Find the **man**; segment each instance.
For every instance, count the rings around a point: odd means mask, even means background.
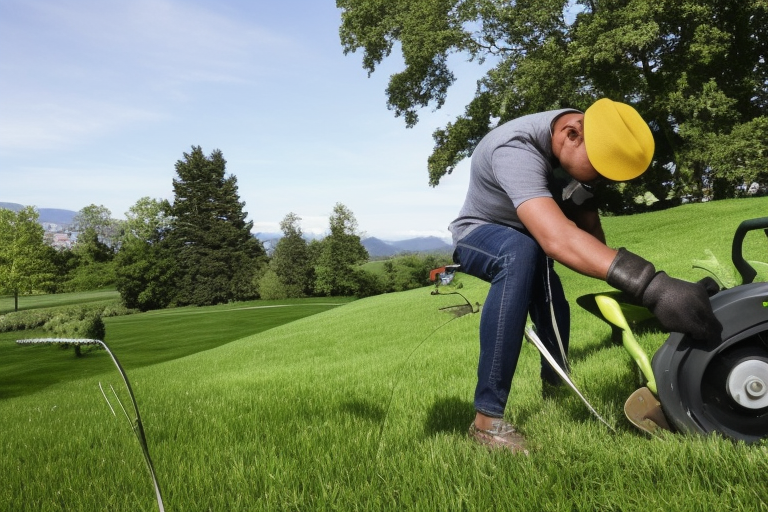
[[[529,313],[541,340],[562,360],[567,351],[570,326],[569,307],[552,260],[590,277],[601,279],[627,294],[636,303],[650,309],[666,329],[690,334],[695,339],[719,340],[722,327],[713,312],[704,285],[673,279],[644,259],[624,249],[615,250],[607,245],[589,185],[597,180],[628,181],[642,174],[650,166],[655,145],[649,126],[631,106],[604,98],[597,101],[583,113],[568,108],[520,117],[497,127],[483,138],[472,155],[469,191],[458,218],[450,225],[455,247],[454,260],[462,265],[462,271],[491,283],[480,321],[480,353],[474,403],[477,413],[469,434],[483,444],[526,453],[525,438],[502,419],[522,343],[526,318]],[[541,375],[544,385],[559,385],[559,378],[543,359]]]

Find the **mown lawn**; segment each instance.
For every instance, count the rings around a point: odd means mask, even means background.
[[[455,318],[439,309],[464,301],[459,295],[433,296],[427,288],[363,299],[163,363],[129,369],[168,511],[288,510],[581,511],[768,511],[768,445],[738,444],[715,436],[704,438],[672,434],[649,440],[623,419],[623,401],[638,385],[637,372],[624,349],[611,344],[608,326],[574,304],[572,310],[572,377],[596,408],[616,428],[614,433],[593,419],[578,399],[565,390],[554,398],[542,399],[539,378],[539,355],[531,345],[524,345],[506,416],[528,437],[532,449],[529,458],[488,451],[468,440],[465,432],[472,418],[479,314]],[[0,510],[157,510],[152,486],[137,444],[124,418],[113,417],[97,385],[120,384],[114,372],[56,384],[23,396],[0,398],[0,475]],[[731,234],[741,219],[768,215],[768,198],[687,205],[670,211],[604,220],[609,243],[643,255],[674,276],[695,281],[705,275],[690,265],[708,249],[721,258],[729,258]],[[559,268],[569,299],[607,289],[605,284]],[[459,292],[471,302],[484,302],[487,284],[461,275]],[[749,258],[768,260],[768,242],[761,232],[747,239]],[[146,360],[147,345],[120,345],[115,337],[115,351],[122,360]],[[637,336],[650,352],[665,342],[666,334],[649,330]],[[160,329],[159,317],[125,326],[125,332]],[[227,322],[224,316],[203,329],[214,339]]]
[[[31,309],[97,302],[112,301],[119,299],[119,293],[113,289],[106,289],[86,292],[54,294],[42,295],[23,295],[18,298],[18,311]],[[0,296],[0,314],[5,314],[14,311],[15,303],[13,296]]]
[[[257,301],[203,308],[188,307],[108,318],[104,319],[107,334],[105,340],[124,368],[131,369],[160,363],[214,348],[240,338],[336,307],[352,300],[348,298],[313,298],[298,300],[276,301]],[[73,349],[63,350],[61,346],[15,345],[15,339],[50,337],[46,331],[38,330],[0,333],[0,398],[29,394],[56,383],[112,371],[112,363],[106,351],[87,348],[83,349],[84,357],[76,358]],[[77,295],[83,295],[87,303],[93,295],[86,294],[70,294],[63,300],[58,296],[39,296],[39,303],[47,308],[52,304],[73,304]]]

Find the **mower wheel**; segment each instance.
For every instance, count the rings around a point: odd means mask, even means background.
[[[671,426],[678,431],[704,435],[717,432],[729,438],[750,443],[768,437],[768,282],[740,286],[720,292],[711,298],[713,308],[724,329],[721,343],[713,345],[693,340],[680,333],[672,333],[664,344],[653,357],[652,367],[658,388],[659,401]]]

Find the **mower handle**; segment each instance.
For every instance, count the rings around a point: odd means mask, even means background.
[[[747,284],[753,281],[757,273],[755,269],[744,259],[742,252],[743,241],[747,232],[758,229],[764,229],[768,237],[768,217],[763,217],[743,221],[739,225],[734,235],[732,246],[732,261],[742,278],[742,284]]]

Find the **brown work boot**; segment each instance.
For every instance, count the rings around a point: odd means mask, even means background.
[[[501,419],[497,419],[492,422],[492,428],[487,430],[478,429],[473,421],[469,428],[469,435],[479,443],[493,449],[500,448],[506,449],[514,453],[529,454],[525,437],[521,434],[510,424]]]

